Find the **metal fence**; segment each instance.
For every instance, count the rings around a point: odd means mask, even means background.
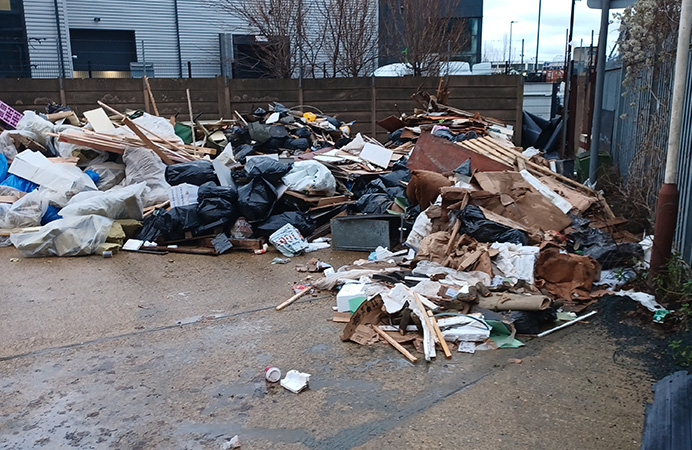
[[[654,205],[663,180],[668,139],[674,68],[672,63],[653,68],[641,74],[632,85],[626,88],[622,86],[626,72],[618,62],[607,68],[603,104],[604,130],[600,138],[603,147],[609,148],[613,163],[624,180],[639,183],[648,193],[650,204]],[[692,264],[692,176],[692,56],[688,62],[688,76],[686,87],[679,164],[678,184],[680,191],[680,207],[675,239],[675,246],[685,261]]]

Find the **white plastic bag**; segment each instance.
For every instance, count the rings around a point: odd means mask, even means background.
[[[121,186],[127,186],[141,182],[145,182],[148,189],[144,192],[143,201],[143,206],[146,207],[165,202],[169,199],[169,194],[170,186],[165,179],[165,170],[166,166],[156,154],[152,150],[145,148],[127,147],[122,157],[126,167],[126,174]]]
[[[421,243],[424,238],[432,233],[432,222],[427,213],[427,209],[416,217],[411,231],[406,241],[406,246],[413,249],[414,251],[418,252]]]
[[[323,195],[330,196],[334,195],[336,188],[336,181],[330,170],[323,164],[316,161],[309,161],[298,161],[294,163],[292,168],[287,174],[283,176],[282,181],[288,188],[288,190],[316,195]]]
[[[495,259],[496,266],[504,277],[511,278],[518,280],[524,280],[530,284],[534,284],[534,273],[535,265],[540,249],[540,247],[526,246],[510,243],[496,243],[491,244],[491,248],[499,250],[499,252]]]
[[[146,184],[143,182],[125,187],[116,187],[106,192],[98,191],[85,192],[75,195],[61,211],[60,213],[63,217],[74,216],[82,216],[95,214],[113,219],[132,219],[141,220],[143,211],[142,201],[142,197],[146,189]]]
[[[76,256],[93,254],[99,246],[105,242],[114,220],[102,216],[91,215],[85,216],[70,217],[53,221],[42,227],[40,231],[24,233],[13,233],[10,237],[12,244],[27,257],[62,256]]]

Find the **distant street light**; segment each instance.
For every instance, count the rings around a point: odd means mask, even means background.
[[[534,70],[534,72],[538,72],[539,44],[540,29],[541,7],[541,0],[539,0],[538,13],[537,27],[536,56]]]
[[[512,45],[512,28],[513,24],[519,22],[515,20],[511,21],[510,24],[509,45],[508,65],[507,63],[507,66],[506,73],[509,73],[511,63],[512,59],[511,47]]]

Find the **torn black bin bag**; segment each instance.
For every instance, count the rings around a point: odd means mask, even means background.
[[[574,250],[581,250],[584,256],[591,256],[599,262],[604,270],[620,267],[628,267],[633,266],[635,262],[643,258],[643,251],[641,247],[638,243],[617,243],[612,236],[599,229],[585,227],[573,232],[568,236],[578,245],[574,245]]]
[[[155,242],[161,234],[164,227],[165,220],[162,216],[167,212],[165,208],[157,208],[148,216],[142,221],[142,227],[136,235],[135,238],[144,241]]]
[[[378,214],[386,214],[393,202],[393,200],[387,193],[375,193],[373,194],[366,194],[360,197],[356,203],[348,206],[349,213]]]
[[[268,157],[258,157],[250,159],[246,164],[244,169],[251,178],[261,177],[273,184],[278,183],[284,175],[290,171],[292,166],[291,164],[285,164]]]
[[[243,163],[247,162],[246,161],[246,157],[251,154],[255,152],[255,146],[248,144],[243,144],[237,147],[234,146],[234,154],[236,161]]]
[[[599,243],[584,249],[583,256],[591,256],[599,262],[604,270],[612,269],[618,267],[627,267],[632,266],[638,261],[642,259],[644,255],[641,246],[637,243],[621,243],[612,242],[608,243]]]
[[[143,222],[143,226],[136,238],[149,241],[156,241],[161,239],[170,241],[173,240],[183,239],[186,231],[193,231],[200,227],[201,223],[197,210],[197,205],[189,205],[185,206],[173,208],[167,211],[160,209],[157,210]]]
[[[205,224],[220,220],[227,222],[233,221],[237,216],[237,206],[238,194],[235,186],[217,186],[213,183],[209,182],[200,187],[198,191],[198,201],[197,208],[201,221]]]
[[[167,166],[165,170],[165,179],[172,187],[184,183],[188,183],[193,185],[200,186],[208,182],[212,182],[217,183],[217,178],[212,163],[206,160],[195,161],[171,165]]]
[[[271,214],[277,199],[277,191],[271,183],[260,176],[256,176],[248,184],[238,187],[238,206],[240,214],[250,223],[258,222],[266,220]]]
[[[524,231],[518,230],[486,219],[481,210],[477,206],[471,205],[467,205],[463,210],[450,212],[461,222],[459,233],[468,235],[481,242],[491,243],[496,242],[506,242],[524,245],[528,245],[528,236]]]
[[[290,224],[297,228],[303,236],[309,236],[314,232],[316,225],[315,221],[309,214],[296,211],[290,211],[271,216],[265,221],[256,224],[253,228],[257,237],[263,236],[268,237],[286,224]]]
[[[251,139],[255,141],[260,144],[267,142],[272,136],[271,135],[270,126],[259,122],[248,122],[248,128]]]
[[[306,126],[302,126],[297,129],[294,133],[297,138],[301,138],[308,139],[312,136],[312,133],[310,129]]]
[[[543,325],[552,324],[557,320],[557,313],[553,308],[549,308],[541,311],[515,311],[510,314],[509,319],[512,321],[517,333],[523,334],[535,335],[541,333]]]
[[[287,139],[284,144],[284,148],[291,150],[305,151],[309,148],[310,144],[308,139],[304,138],[299,138],[295,139]]]
[[[405,186],[400,182],[406,182],[410,181],[410,170],[406,167],[407,159],[403,158],[393,165],[391,173],[381,175],[380,178],[385,186],[390,187],[402,187],[405,191]]]

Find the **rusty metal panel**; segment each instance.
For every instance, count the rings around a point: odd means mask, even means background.
[[[514,170],[512,167],[498,162],[483,155],[464,147],[427,133],[423,133],[418,140],[407,165],[409,169],[418,170],[427,170],[440,173],[451,172],[465,161],[470,158],[472,170],[487,171],[495,171]]]

